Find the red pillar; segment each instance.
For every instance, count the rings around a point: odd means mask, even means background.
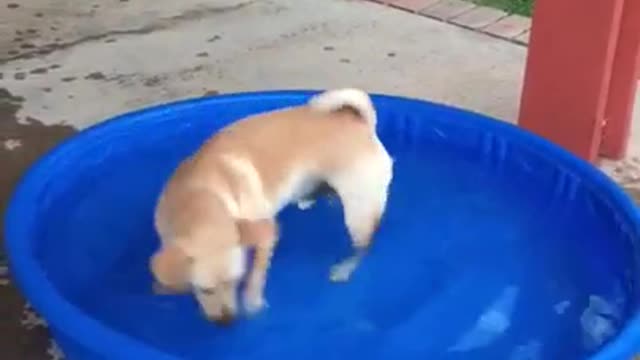
[[[600,151],[601,155],[615,159],[619,159],[625,156],[629,138],[633,108],[640,70],[640,0],[625,0],[614,61],[606,111],[606,125],[604,129]]]
[[[622,15],[624,0],[536,0],[534,12],[519,120],[520,125],[566,148],[582,158],[592,161],[596,159],[600,147],[609,87]]]

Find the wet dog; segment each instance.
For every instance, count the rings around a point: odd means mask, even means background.
[[[312,205],[314,198],[323,193],[335,193],[342,203],[345,222],[352,240],[355,254],[332,268],[330,274],[332,281],[347,281],[370,244],[386,207],[389,185],[392,178],[392,161],[376,134],[376,112],[369,96],[358,89],[340,89],[322,93],[311,98],[307,104],[252,116],[231,124],[214,135],[191,157],[180,164],[162,191],[156,208],[155,225],[161,240],[161,247],[151,258],[150,267],[155,279],[162,287],[180,292],[193,291],[205,315],[215,321],[230,322],[238,312],[235,296],[240,281],[247,278],[242,301],[249,314],[261,310],[265,304],[263,293],[271,257],[278,238],[278,228],[274,217],[287,204],[296,202],[302,210]],[[254,249],[251,269],[247,275],[247,249]]]

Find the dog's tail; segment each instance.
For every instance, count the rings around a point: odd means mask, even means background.
[[[316,110],[327,112],[350,111],[354,113],[359,117],[366,121],[371,128],[375,129],[377,120],[376,116],[376,112],[371,99],[367,93],[361,90],[352,88],[346,88],[342,89],[330,90],[315,96],[309,101],[309,106]]]

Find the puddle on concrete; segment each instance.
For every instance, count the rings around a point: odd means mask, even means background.
[[[29,118],[23,123],[19,123],[17,115],[24,101],[23,97],[15,96],[5,89],[0,88],[0,164],[2,164],[2,171],[0,171],[0,213],[4,213],[9,198],[17,182],[28,167],[45,152],[65,138],[77,132],[73,127],[65,125],[46,125],[36,119]],[[0,231],[0,267],[5,260],[3,235]],[[0,228],[4,228],[4,218],[0,217]]]
[[[73,127],[64,125],[56,125],[48,126],[35,119],[27,119],[26,123],[19,123],[17,114],[25,100],[21,97],[12,95],[8,90],[0,88],[0,163],[2,167],[0,174],[0,214],[4,214],[8,199],[16,184],[27,168],[45,152],[63,139],[77,132]],[[0,328],[0,349],[3,349],[3,358],[9,359],[40,360],[50,358],[48,349],[51,343],[50,337],[46,326],[31,326],[25,319],[25,315],[36,316],[32,313],[25,312],[27,307],[21,295],[9,279],[5,254],[3,232],[0,230],[0,298],[2,302],[0,308],[0,316],[2,324]],[[0,228],[4,228],[4,216],[0,216]]]

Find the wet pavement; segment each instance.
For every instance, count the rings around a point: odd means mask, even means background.
[[[8,200],[13,189],[28,166],[49,149],[60,141],[76,132],[73,127],[64,125],[45,125],[36,119],[27,118],[24,123],[19,122],[17,115],[25,98],[13,95],[7,90],[0,87],[0,163],[2,167],[0,174],[0,213],[4,214]],[[56,359],[56,352],[51,341],[45,324],[26,303],[12,283],[8,273],[6,253],[0,250],[0,350],[4,359],[11,360],[27,360]],[[3,236],[0,234],[0,249],[4,248]],[[4,215],[0,220],[0,228],[4,228]]]

